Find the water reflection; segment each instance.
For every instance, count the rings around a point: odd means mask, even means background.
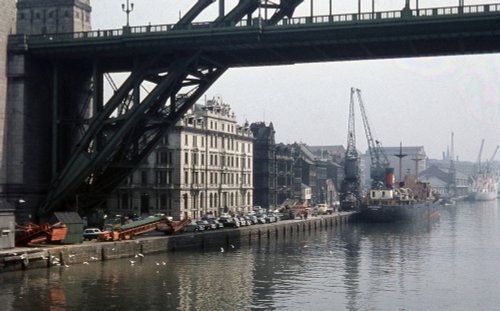
[[[476,309],[478,300],[485,309],[493,309],[499,301],[496,294],[500,289],[496,276],[500,271],[500,241],[498,203],[474,203],[462,202],[442,210],[441,217],[437,222],[392,225],[388,224],[350,224],[328,230],[299,234],[248,246],[238,246],[221,251],[219,247],[202,252],[184,252],[149,255],[145,257],[101,262],[42,270],[0,274],[2,310],[32,310],[34,305],[40,310],[62,309],[94,310],[98,309],[153,310],[297,310],[344,309],[348,310],[443,309]]]

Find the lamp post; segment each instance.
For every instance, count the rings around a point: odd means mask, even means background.
[[[129,0],[126,0],[126,4],[122,4],[122,11],[126,13],[126,27],[129,27],[129,14],[133,11],[134,7],[134,5],[133,3],[129,3]]]

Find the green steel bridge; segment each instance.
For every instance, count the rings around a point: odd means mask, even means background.
[[[265,6],[258,0],[240,1],[231,11],[205,23],[194,23],[195,18],[211,4],[214,0],[200,0],[176,24],[135,26],[118,29],[71,33],[12,36],[11,53],[24,56],[31,70],[46,77],[37,79],[37,86],[29,89],[25,104],[27,108],[40,104],[40,99],[51,108],[43,117],[38,115],[27,121],[37,124],[50,124],[50,143],[35,150],[24,151],[42,153],[50,169],[38,176],[38,180],[46,180],[46,186],[39,212],[44,215],[76,205],[81,210],[87,211],[104,203],[106,196],[130,174],[153,149],[160,139],[228,68],[316,62],[489,53],[497,53],[500,49],[500,3],[496,4],[410,9],[408,4],[400,10],[300,17],[293,17],[295,9],[303,0],[283,0],[273,4],[266,2]],[[110,73],[125,72],[129,75],[120,86],[115,86],[112,97],[104,103],[104,81]]]

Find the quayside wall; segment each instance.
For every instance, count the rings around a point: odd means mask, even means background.
[[[98,242],[94,241],[71,245],[47,245],[31,248],[17,248],[9,250],[3,250],[0,254],[0,271],[11,271],[89,263],[106,260],[134,257],[139,254],[143,255],[162,252],[189,250],[204,250],[216,247],[221,247],[225,248],[256,244],[262,242],[289,237],[309,232],[324,230],[337,226],[342,226],[354,220],[355,213],[345,212],[299,220],[287,220],[269,224],[256,225],[234,229],[222,229],[211,231],[191,233],[185,233],[169,236],[144,236],[133,240],[110,242]]]

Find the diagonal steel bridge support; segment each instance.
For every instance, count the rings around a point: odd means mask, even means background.
[[[228,69],[227,65],[215,62],[202,51],[193,51],[187,55],[166,56],[159,53],[155,53],[138,61],[127,78],[104,105],[96,104],[102,96],[102,72],[98,68],[94,70],[91,90],[95,108],[91,117],[86,119],[82,137],[71,147],[70,155],[55,170],[51,188],[44,203],[39,209],[39,215],[43,217],[56,210],[66,210],[73,205],[82,212],[103,204],[106,198],[152,151],[159,141],[194,104],[217,79]],[[241,0],[228,14],[218,17],[214,23],[221,25],[235,25],[246,16],[250,17],[258,7],[264,7],[274,11],[267,23],[277,23],[285,16],[291,16],[295,8],[303,0],[284,0],[277,4],[262,0]],[[191,23],[214,0],[199,0],[175,27],[182,28]],[[149,94],[142,94],[141,89],[148,84]]]

